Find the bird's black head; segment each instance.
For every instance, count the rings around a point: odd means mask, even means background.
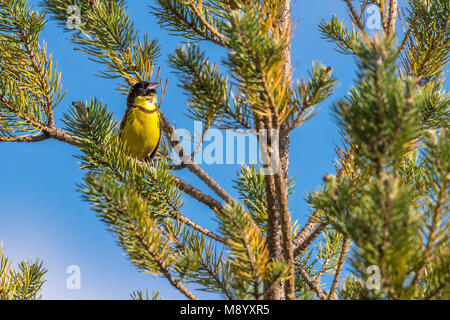
[[[159,85],[156,83],[152,83],[144,81],[136,83],[132,86],[129,92],[127,101],[130,102],[134,101],[135,98],[139,96],[146,96],[151,97],[155,95],[156,95],[156,89]]]

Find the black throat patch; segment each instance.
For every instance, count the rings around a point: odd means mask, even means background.
[[[150,114],[158,111],[158,108],[156,108],[153,110],[149,110],[141,106],[136,105],[132,104],[131,107],[133,108],[137,108],[141,111],[145,113]]]

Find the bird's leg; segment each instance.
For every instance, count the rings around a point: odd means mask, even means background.
[[[145,156],[146,162],[147,160],[150,165],[152,164],[152,159],[151,154],[147,154],[146,158]]]

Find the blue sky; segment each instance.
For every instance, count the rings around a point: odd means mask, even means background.
[[[109,232],[75,190],[84,173],[80,170],[74,157],[78,152],[76,148],[56,141],[51,140],[32,144],[0,143],[0,239],[4,245],[4,253],[12,259],[16,265],[22,259],[40,257],[48,269],[47,280],[43,292],[43,299],[128,299],[132,290],[159,290],[161,298],[168,299],[184,298],[165,279],[139,273],[130,263]],[[294,132],[291,137],[290,174],[296,176],[296,186],[291,205],[294,220],[304,223],[309,213],[304,200],[305,193],[314,190],[320,183],[324,174],[334,171],[333,164],[334,155],[333,144],[338,138],[337,128],[330,111],[331,105],[345,95],[355,76],[354,58],[336,52],[333,45],[322,39],[317,27],[322,18],[328,19],[333,13],[345,18],[344,1],[328,0],[313,1],[296,1],[292,14],[297,25],[292,47],[293,62],[296,66],[294,78],[302,78],[311,66],[312,61],[317,60],[332,67],[340,85],[333,96],[320,105],[319,114]],[[73,100],[86,100],[92,97],[101,98],[119,121],[122,116],[125,104],[125,96],[116,93],[116,80],[106,80],[95,76],[103,67],[88,60],[86,55],[73,51],[73,46],[62,31],[51,20],[41,35],[58,64],[64,89],[69,88],[68,94],[55,111],[56,124],[62,127],[61,116]],[[162,55],[159,61],[162,77],[168,79],[167,93],[162,110],[171,122],[176,122],[177,127],[193,131],[193,121],[186,116],[186,97],[178,86],[177,78],[167,64],[167,56],[184,40],[161,29],[147,7],[152,1],[129,1],[128,10],[141,36],[145,33],[151,38],[158,38],[162,49]],[[228,190],[233,195],[237,194],[231,187],[238,165],[203,165],[204,169]],[[212,227],[211,212],[186,195],[183,212],[195,222]],[[81,290],[69,290],[66,286],[67,277],[66,270],[69,265],[78,265],[81,270]],[[201,43],[209,58],[218,63],[224,53],[219,47],[206,43]],[[203,185],[188,173],[180,172],[180,176],[206,191]],[[199,292],[198,297],[214,297]],[[36,5],[38,0],[31,0],[29,4]]]

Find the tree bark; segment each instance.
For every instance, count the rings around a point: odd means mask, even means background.
[[[289,159],[289,134],[287,133],[279,136],[279,155],[280,173],[270,176],[265,176],[265,181],[267,197],[267,210],[269,219],[268,228],[268,245],[271,258],[276,259],[285,259],[293,277],[293,264],[292,240],[290,232],[290,216],[288,210],[288,181]],[[290,298],[295,298],[294,291],[294,278],[292,277],[287,283],[282,283],[271,288],[266,294],[264,298],[276,300]],[[290,13],[290,0],[285,0],[276,26],[274,26],[277,31],[280,38],[289,29],[291,24]],[[289,41],[285,50],[283,67],[284,81],[291,81],[291,75],[292,71],[291,62],[291,46]],[[280,132],[289,132],[283,129],[288,124],[281,124]],[[281,174],[281,179],[276,178]]]

